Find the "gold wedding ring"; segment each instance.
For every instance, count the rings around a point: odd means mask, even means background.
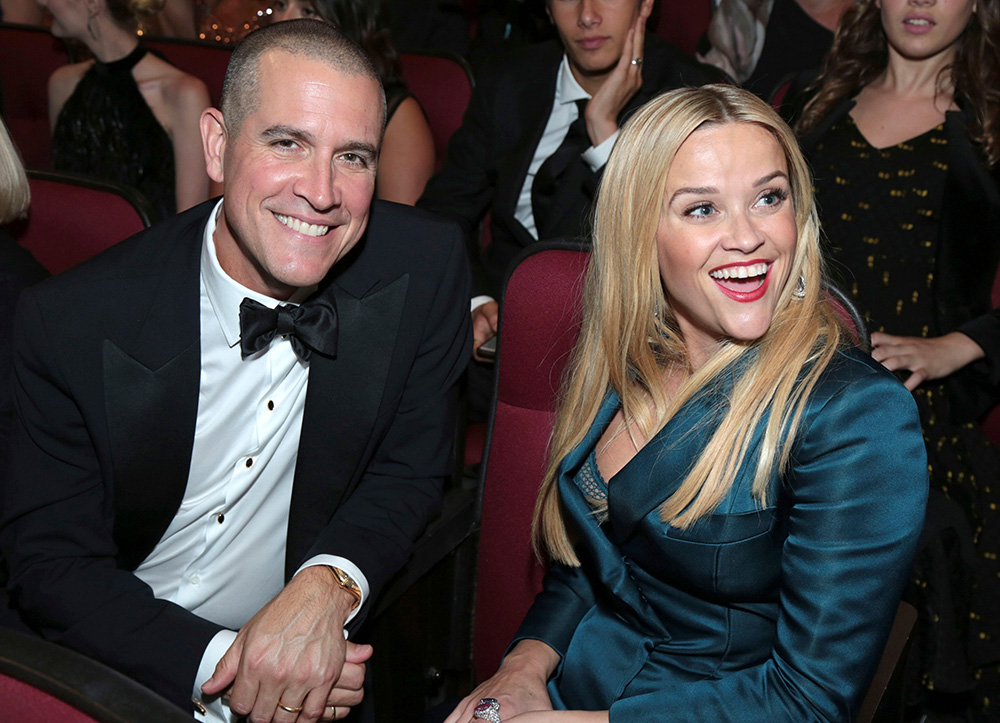
[[[289,713],[298,713],[303,710],[303,705],[295,706],[289,706],[281,702],[280,698],[276,706]]]

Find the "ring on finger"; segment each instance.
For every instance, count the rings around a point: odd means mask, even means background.
[[[641,57],[636,57],[638,58],[634,58],[629,62],[634,66],[638,66],[642,64],[643,62],[643,58]]]
[[[289,706],[281,702],[280,698],[276,706],[289,713],[298,713],[302,711],[303,707],[302,705],[296,706]]]
[[[473,718],[484,720],[490,723],[501,723],[500,713],[499,715],[500,704],[498,700],[494,698],[482,698],[473,710]]]

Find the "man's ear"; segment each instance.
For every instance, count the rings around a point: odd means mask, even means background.
[[[224,182],[224,158],[227,140],[227,131],[222,113],[218,109],[209,107],[202,114],[200,120],[200,128],[205,158],[207,175],[215,182],[220,184]]]

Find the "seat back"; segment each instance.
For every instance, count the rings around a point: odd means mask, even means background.
[[[7,126],[27,168],[51,169],[51,138],[48,114],[47,86],[50,75],[58,68],[69,62],[65,45],[46,30],[32,26],[0,23],[0,103]]]
[[[863,700],[855,719],[856,723],[898,723],[902,720],[905,706],[903,684],[905,659],[913,629],[917,619],[917,610],[907,602],[901,602],[898,607],[896,616],[886,645],[872,681]]]
[[[708,28],[712,13],[712,0],[686,0],[682,2],[664,2],[658,3],[656,22],[653,32],[689,56],[694,57],[699,39],[704,35]]]
[[[232,54],[232,47],[212,43],[172,38],[146,37],[142,41],[148,48],[160,54],[170,63],[182,71],[201,80],[207,85],[213,107],[219,106],[227,67]]]
[[[27,219],[10,224],[11,233],[21,246],[26,247],[50,273],[57,274],[82,262],[120,241],[148,227],[152,213],[149,203],[138,191],[115,184],[98,181],[64,173],[28,171],[31,194],[31,204]]]
[[[435,149],[435,170],[441,170],[450,138],[460,125],[469,102],[474,84],[470,67],[462,57],[448,53],[421,53],[399,53],[403,79],[409,90],[420,104],[427,118],[434,139]]]
[[[495,395],[484,456],[476,604],[473,637],[473,666],[477,681],[485,679],[496,670],[505,651],[540,587],[544,570],[531,550],[530,531],[535,499],[545,471],[548,447],[562,375],[579,331],[582,284],[590,256],[579,243],[549,242],[532,245],[513,267],[503,295],[496,367]]]
[[[137,721],[156,721],[160,723],[191,723],[190,715],[135,681],[89,658],[35,636],[0,627],[0,710],[2,719],[22,723],[129,723]]]

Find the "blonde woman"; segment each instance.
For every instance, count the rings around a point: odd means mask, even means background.
[[[52,34],[86,44],[95,59],[58,68],[48,81],[49,112],[53,135],[53,157],[55,169],[79,173],[131,186],[141,191],[156,208],[158,220],[207,200],[209,188],[199,129],[200,113],[211,103],[205,83],[181,71],[143,48],[136,33],[138,19],[161,11],[166,0],[39,0],[53,15]]]
[[[499,671],[459,705],[448,723],[478,719],[525,722],[667,721],[677,723],[848,721],[853,717],[882,652],[921,528],[927,493],[925,458],[914,402],[901,383],[851,343],[822,291],[823,275],[809,173],[789,128],[764,103],[745,91],[722,85],[668,92],[642,108],[627,124],[607,166],[595,211],[594,253],[585,289],[584,321],[551,445],[551,460],[535,510],[536,543],[552,561],[543,592],[537,597]]]

